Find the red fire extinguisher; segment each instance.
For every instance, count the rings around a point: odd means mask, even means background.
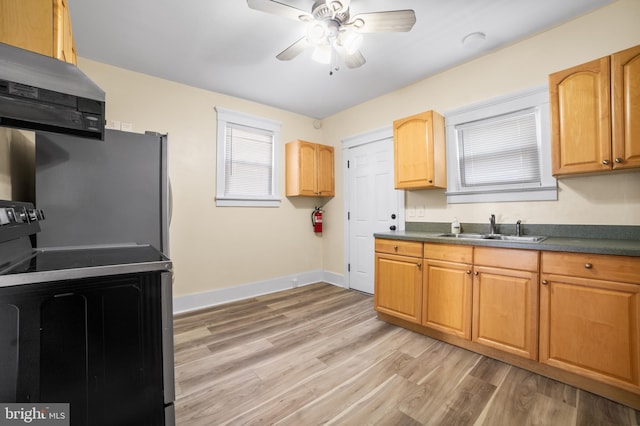
[[[322,233],[322,225],[323,221],[322,217],[323,211],[320,207],[316,207],[313,211],[311,215],[311,219],[315,234],[316,233]]]

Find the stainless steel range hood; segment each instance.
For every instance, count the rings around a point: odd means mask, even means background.
[[[0,126],[20,128],[31,130],[52,132],[103,140],[105,120],[105,92],[92,81],[75,65],[50,57],[5,44],[0,42]]]

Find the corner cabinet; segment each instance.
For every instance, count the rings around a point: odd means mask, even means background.
[[[386,313],[413,323],[420,324],[422,309],[422,261],[423,245],[419,242],[413,242],[375,239],[375,274],[374,307],[378,312]]]
[[[640,394],[640,263],[634,257],[543,252],[540,294],[540,362],[585,376]]]
[[[636,113],[640,108],[640,45],[632,48],[549,75],[551,117],[552,175],[560,175],[604,171],[640,167],[640,116]]]
[[[397,120],[393,122],[394,142],[394,161],[395,171],[394,176],[396,189],[415,189],[446,188],[445,126],[443,116],[434,111],[428,111],[423,113]]]
[[[331,146],[323,145],[301,140],[297,140],[286,144],[286,196],[301,196],[322,197],[335,195],[334,172],[334,148]]]
[[[67,0],[52,0],[28,1],[0,0],[0,42],[76,64],[77,58]]]

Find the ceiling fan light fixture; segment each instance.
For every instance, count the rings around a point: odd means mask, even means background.
[[[312,59],[316,62],[323,64],[330,64],[332,57],[332,47],[327,44],[320,44],[315,47],[312,55]]]
[[[338,37],[337,42],[345,49],[347,53],[351,55],[358,51],[362,44],[363,38],[362,34],[349,29],[341,31]]]
[[[328,32],[328,28],[323,22],[319,21],[311,21],[307,27],[306,37],[309,42],[315,45],[319,45],[325,43],[327,38]]]

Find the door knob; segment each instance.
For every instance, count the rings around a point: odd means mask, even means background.
[[[397,230],[396,229],[396,226],[395,225],[391,225],[389,229],[393,231]]]

